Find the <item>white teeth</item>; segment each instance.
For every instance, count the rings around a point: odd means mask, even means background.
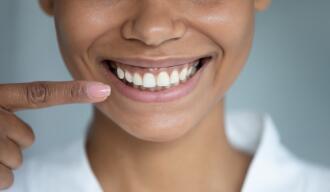
[[[192,73],[191,74],[193,66],[192,68],[192,66],[188,68],[187,76],[190,76]]]
[[[197,67],[197,65],[198,65],[200,61],[196,61],[193,65],[193,67]]]
[[[128,82],[132,83],[133,82],[133,78],[130,72],[126,71],[125,72],[125,78]]]
[[[170,77],[170,82],[171,84],[175,84],[175,85],[179,83],[179,74],[177,70],[173,70]]]
[[[124,79],[125,75],[124,71],[119,67],[117,67],[117,75],[120,79]]]
[[[128,82],[131,83],[136,86],[140,86],[144,88],[166,87],[168,88],[172,86],[179,85],[180,81],[184,82],[185,81],[191,76],[195,74],[197,70],[195,66],[197,66],[198,62],[192,65],[194,66],[187,67],[187,66],[183,68],[180,72],[176,69],[173,70],[170,75],[167,71],[162,71],[156,76],[152,73],[148,72],[141,76],[138,72],[132,73],[119,67],[117,67],[117,75],[119,79],[124,79]]]
[[[187,71],[188,73],[187,67],[185,67],[181,70],[180,75],[180,80],[182,81],[186,80],[187,76]]]
[[[133,84],[139,86],[143,84],[142,78],[141,77],[138,73],[134,73],[133,78]]]
[[[191,75],[194,75],[197,70],[197,68],[196,67],[192,67]]]
[[[170,84],[170,78],[167,72],[163,71],[159,73],[157,79],[157,85],[160,86],[169,86]]]
[[[147,88],[151,88],[156,87],[156,81],[154,75],[151,73],[145,73],[143,77],[143,87]]]

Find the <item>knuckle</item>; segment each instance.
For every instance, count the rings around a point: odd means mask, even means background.
[[[0,136],[3,136],[3,138],[10,138],[14,140],[12,141],[18,141],[19,145],[24,148],[31,146],[35,141],[35,135],[33,130],[30,126],[30,125],[25,122],[21,120],[14,114],[10,114],[9,116],[8,114],[4,120],[6,121],[5,126],[0,124]]]
[[[17,151],[15,155],[14,154],[11,160],[12,168],[15,169],[19,168],[22,164],[23,163],[23,159],[22,155],[20,151]]]
[[[12,113],[13,111],[13,110],[9,108],[4,105],[0,104],[0,114],[3,113],[7,113],[5,114],[9,113]]]
[[[7,118],[3,115],[2,115],[0,111],[0,134],[3,135],[4,135],[6,130]]]
[[[0,136],[2,139],[7,137],[8,133],[8,128],[3,126],[0,126]]]
[[[13,184],[13,179],[14,181],[13,176],[7,176],[0,184],[0,189],[9,189]]]
[[[6,127],[2,125],[0,125],[0,136],[2,136],[6,135],[7,131]]]
[[[32,145],[35,141],[36,137],[35,139],[35,135],[30,127],[29,129],[28,127],[28,130],[25,134],[24,136],[25,140],[25,146],[28,147]]]
[[[30,146],[35,142],[36,138],[34,133],[33,132],[30,134],[29,135],[27,138],[28,138],[27,141],[27,146]]]
[[[10,169],[2,167],[4,168],[0,169],[0,188],[2,189],[6,189],[13,185],[14,179],[13,173],[12,173]]]
[[[11,113],[7,114],[1,117],[0,119],[3,123],[4,124],[7,126],[9,126],[16,125],[18,120],[17,121],[17,116],[15,114]]]
[[[81,83],[80,82],[76,82],[70,87],[72,88],[70,88],[68,93],[70,98],[74,99],[78,99],[84,96],[86,92],[85,90],[85,86]]]
[[[20,167],[22,165],[23,161],[23,156],[20,149],[19,149],[18,145],[12,142],[9,142],[12,144],[7,145],[7,152],[4,154],[2,154],[2,158],[4,163],[10,168],[12,169],[16,169]],[[3,156],[4,155],[6,156]]]
[[[46,84],[47,83],[40,82],[36,82],[34,83],[33,83],[28,86],[27,87],[25,91],[27,102],[31,104],[42,104],[47,103],[47,99],[48,99],[51,92]]]

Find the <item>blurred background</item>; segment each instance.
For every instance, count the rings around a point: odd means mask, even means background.
[[[330,51],[330,0],[275,0],[268,11],[257,14],[257,18],[255,42],[249,61],[241,75],[227,95],[227,111],[248,110],[269,113],[278,128],[284,143],[289,149],[302,158],[325,165],[330,166]],[[64,65],[58,49],[52,18],[45,16],[40,10],[36,0],[0,0],[0,83],[24,82],[42,80],[70,80],[71,78]],[[77,105],[73,104],[45,109],[19,112],[18,115],[31,125],[35,131],[37,139],[33,147],[25,151],[26,156],[44,151],[57,145],[61,145],[77,137],[81,137],[90,118],[91,112],[91,105]]]

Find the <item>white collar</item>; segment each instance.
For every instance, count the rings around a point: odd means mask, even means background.
[[[271,117],[268,113],[261,114],[244,112],[237,112],[232,116],[228,116],[229,121],[227,129],[228,136],[234,146],[242,150],[254,155],[253,159],[250,165],[241,192],[284,192],[288,191],[292,192],[305,191],[304,187],[305,181],[305,175],[302,163],[299,159],[286,149],[281,142],[279,134]]]

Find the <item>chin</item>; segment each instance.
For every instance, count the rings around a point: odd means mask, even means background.
[[[122,118],[122,116],[113,116],[112,119],[119,127],[118,128],[122,129],[126,133],[140,140],[155,142],[170,142],[180,138],[184,136],[189,130],[191,126],[189,126],[189,122],[191,122],[190,118],[186,118],[183,116],[176,116],[174,115],[170,117],[167,115],[162,115],[148,115],[143,117],[137,116],[128,120],[127,118]]]
[[[188,128],[182,129],[175,125],[168,127],[161,126],[155,127],[151,127],[142,125],[141,127],[137,126],[128,128],[122,127],[126,132],[138,139],[146,141],[155,142],[171,142],[181,138],[187,133],[189,129]]]
[[[173,110],[163,111],[161,107],[156,107],[149,110],[145,108],[143,110],[139,108],[138,109],[130,110],[115,102],[109,100],[109,102],[101,103],[96,105],[97,111],[102,113],[95,114],[98,116],[102,116],[104,122],[108,124],[118,130],[123,130],[117,134],[125,133],[124,137],[130,136],[139,140],[145,141],[156,142],[169,142],[174,141],[183,137],[194,127],[194,119],[199,119],[193,116],[197,116],[188,111],[181,111]]]

